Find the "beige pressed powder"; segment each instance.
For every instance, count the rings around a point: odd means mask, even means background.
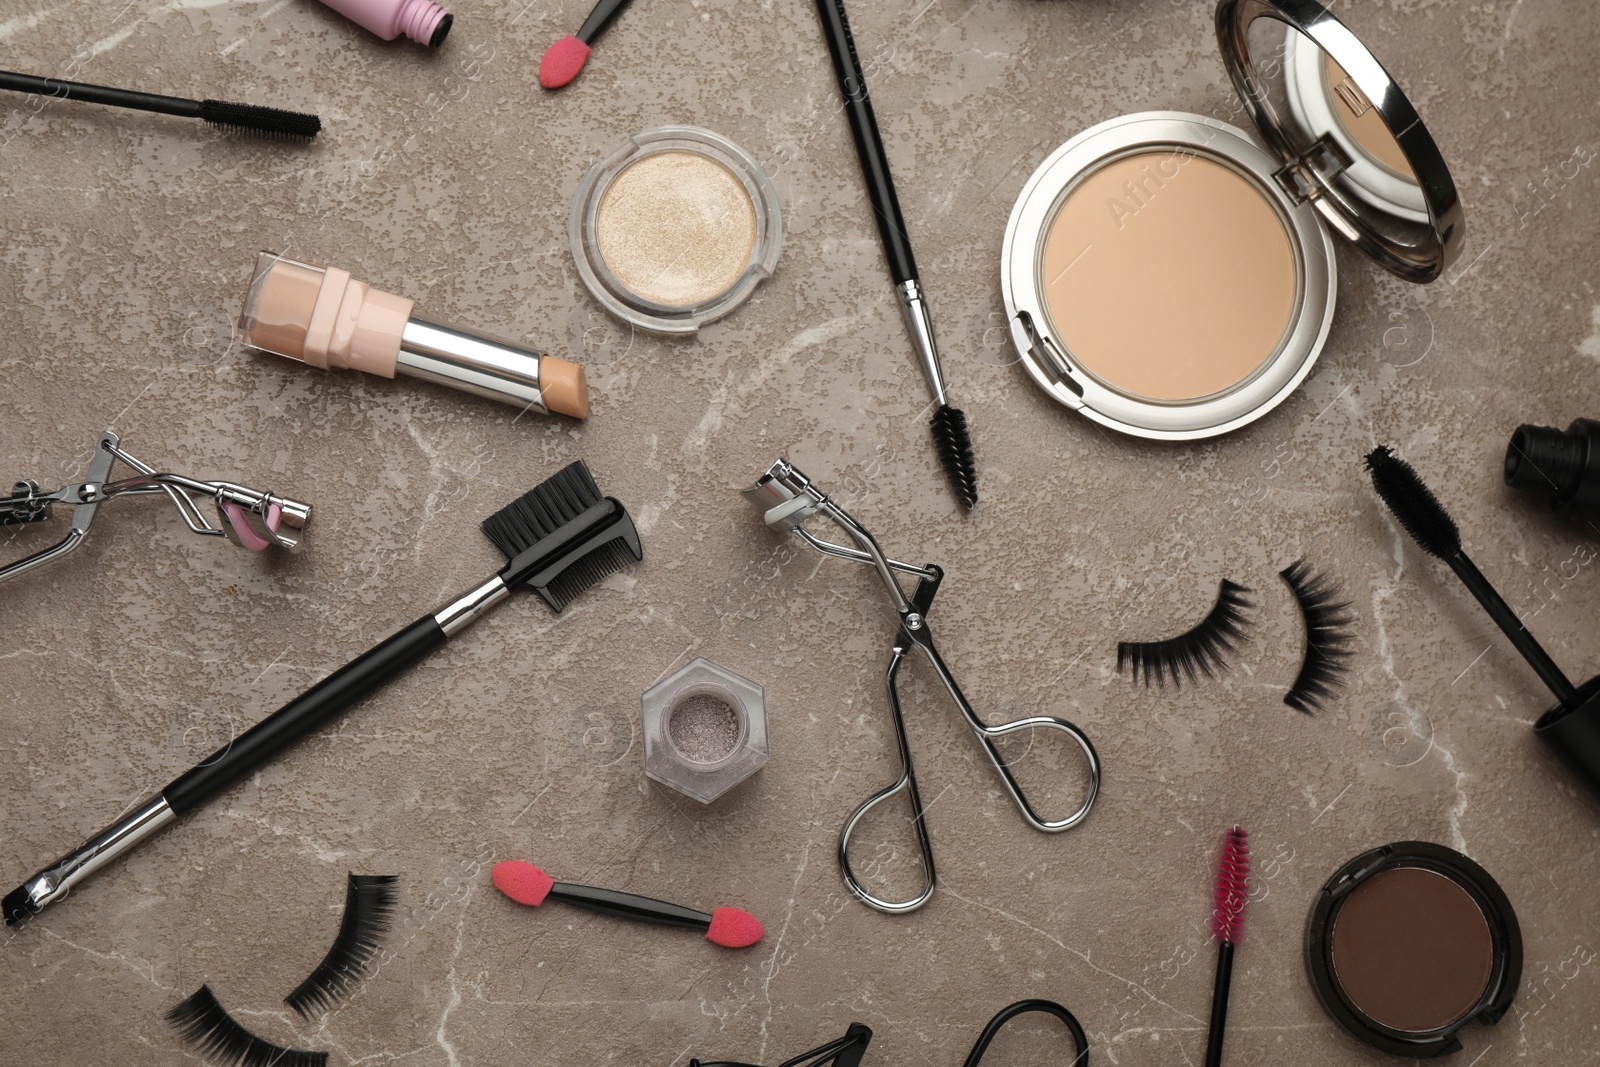
[[[638,296],[660,305],[692,305],[711,299],[737,283],[749,263],[756,238],[756,213],[748,192],[725,166],[706,156],[685,151],[661,151],[638,159],[618,174],[604,194],[595,219],[595,233],[601,258],[617,282]]]
[[[1253,131],[1192,111],[1152,111],[1109,118],[1073,136],[1049,154],[1022,186],[1005,229],[1000,278],[1008,331],[1027,377],[1063,407],[1119,432],[1156,440],[1191,441],[1236,431],[1283,404],[1310,374],[1331,333],[1337,289],[1336,238],[1342,238],[1383,268],[1410,282],[1433,282],[1460,253],[1465,229],[1460,198],[1435,144],[1404,95],[1373,54],[1324,6],[1304,0],[1217,0],[1214,24],[1223,64]]]
[[[1112,388],[1148,400],[1179,402],[1215,395],[1240,385],[1275,354],[1295,312],[1297,288],[1296,256],[1283,220],[1258,186],[1232,169],[1187,149],[1136,152],[1104,163],[1072,186],[1050,221],[1042,245],[1039,283],[1051,324],[1079,365]]]
[[[1354,85],[1347,73],[1331,56],[1323,54],[1323,72],[1333,112],[1344,130],[1371,158],[1396,174],[1413,181],[1412,171],[1396,139],[1377,112]]]

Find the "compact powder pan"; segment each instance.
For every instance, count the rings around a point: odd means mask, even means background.
[[[1055,400],[1104,425],[1145,438],[1184,440],[1220,435],[1257,419],[1281,403],[1308,376],[1328,338],[1337,290],[1334,237],[1338,233],[1394,274],[1415,282],[1432,281],[1459,253],[1465,232],[1459,198],[1434,142],[1388,73],[1335,16],[1313,0],[1221,0],[1216,11],[1217,36],[1230,77],[1256,127],[1254,134],[1202,114],[1150,111],[1105,121],[1077,135],[1046,158],[1025,185],[1010,216],[1002,250],[1002,289],[1012,340],[1030,377]]]
[[[1366,852],[1341,867],[1324,886],[1313,907],[1306,935],[1307,968],[1320,1001],[1337,1022],[1355,1037],[1382,1050],[1419,1059],[1444,1055],[1462,1048],[1455,1032],[1474,1019],[1493,1025],[1508,1010],[1521,978],[1522,942],[1515,914],[1499,885],[1479,865],[1449,848],[1424,842],[1401,842]]]
[[[781,249],[782,223],[775,187],[755,159],[735,143],[711,131],[684,125],[644,130],[588,170],[577,189],[569,216],[569,243],[581,277],[593,295],[612,313],[643,329],[666,334],[689,333],[737,308],[773,271]]]

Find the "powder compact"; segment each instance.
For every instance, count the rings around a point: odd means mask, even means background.
[[[1427,283],[1439,277],[1463,247],[1464,223],[1458,193],[1434,141],[1387,71],[1339,20],[1314,0],[1221,0],[1215,13],[1218,38],[1230,79],[1260,136],[1209,116],[1180,112],[1147,112],[1110,120],[1082,132],[1052,153],[1027,181],[1010,215],[1002,253],[1002,291],[1012,339],[1032,380],[1058,401],[1105,426],[1146,438],[1185,440],[1215,436],[1246,425],[1280,404],[1307,377],[1328,337],[1336,295],[1335,233],[1404,280]]]
[[[642,329],[665,334],[695,333],[701,325],[730,313],[773,273],[782,245],[781,213],[774,184],[749,152],[714,132],[685,125],[645,129],[588,170],[576,191],[569,216],[569,242],[580,274],[589,291],[612,313]]]
[[[1501,888],[1481,866],[1449,848],[1425,842],[1401,842],[1367,851],[1346,863],[1325,884],[1316,899],[1306,931],[1306,957],[1310,978],[1323,1007],[1345,1030],[1368,1045],[1399,1055],[1428,1059],[1460,1050],[1456,1032],[1472,1020],[1494,1025],[1508,1010],[1519,986],[1523,957],[1522,939],[1515,913]]]

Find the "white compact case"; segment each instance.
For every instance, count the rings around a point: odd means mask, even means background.
[[[1259,136],[1207,115],[1151,111],[1102,122],[1053,151],[1026,183],[1009,218],[1002,254],[1002,289],[1012,339],[1031,378],[1057,401],[1110,428],[1146,438],[1184,440],[1212,437],[1251,423],[1281,403],[1309,374],[1328,337],[1338,287],[1333,235],[1343,237],[1396,276],[1418,283],[1436,280],[1462,250],[1465,221],[1455,185],[1431,135],[1387,71],[1342,22],[1315,0],[1220,0],[1214,21],[1227,73]]]

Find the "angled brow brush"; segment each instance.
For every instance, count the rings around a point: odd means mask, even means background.
[[[575,462],[485,520],[481,529],[509,559],[507,566],[481,585],[397,633],[332,674],[187,771],[146,802],[28,880],[0,901],[7,926],[16,924],[64,896],[78,881],[133,848],[180,815],[185,815],[381,687],[391,677],[427,656],[506,598],[519,585],[529,585],[558,613],[587,588],[643,556],[635,525],[621,503],[603,496],[584,463]]]

